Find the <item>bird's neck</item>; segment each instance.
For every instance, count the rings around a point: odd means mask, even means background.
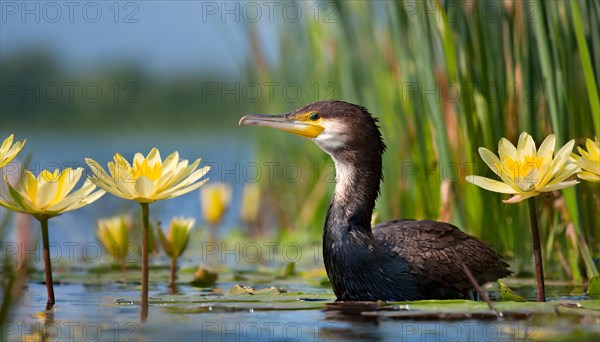
[[[375,279],[386,273],[377,271],[378,263],[381,253],[373,237],[371,229],[371,217],[379,189],[379,185],[381,178],[381,154],[360,153],[349,155],[333,155],[336,171],[336,185],[332,202],[328,210],[323,236],[323,250],[324,264],[334,292],[339,300],[351,300],[353,296],[347,297],[355,291],[367,295],[370,291],[368,286],[371,282],[384,283],[384,279]],[[368,278],[360,278],[368,274]]]
[[[371,235],[371,218],[379,190],[382,174],[382,162],[381,153],[353,151],[345,151],[333,156],[336,172],[336,185],[332,202],[329,209],[325,229],[330,238],[338,239],[352,231],[365,233]]]

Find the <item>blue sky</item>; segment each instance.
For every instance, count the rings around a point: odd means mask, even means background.
[[[34,48],[48,48],[68,67],[76,71],[83,71],[116,62],[126,61],[139,63],[146,69],[158,76],[165,76],[177,74],[198,73],[208,70],[217,71],[226,71],[234,75],[240,72],[249,51],[245,30],[248,25],[257,25],[270,56],[273,55],[276,38],[276,25],[269,14],[270,9],[257,2],[252,3],[254,7],[232,2],[189,1],[55,1],[1,1],[0,2],[0,58]]]

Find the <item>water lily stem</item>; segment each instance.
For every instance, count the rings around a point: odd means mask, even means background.
[[[42,234],[43,250],[43,254],[45,270],[46,283],[48,299],[47,298],[46,310],[50,310],[54,307],[55,301],[51,263],[50,257],[49,246],[48,220],[48,218],[39,218],[41,225]]]
[[[148,313],[148,299],[149,277],[148,255],[148,251],[149,217],[149,203],[140,203],[142,208],[142,276],[141,311],[141,320],[144,321],[147,319]]]
[[[177,258],[173,257],[171,259],[171,267],[170,272],[169,285],[172,287],[176,286],[175,285],[176,276],[177,262]]]
[[[543,269],[542,259],[540,238],[538,226],[535,197],[530,197],[528,200],[531,228],[532,232],[533,248],[535,263],[536,276],[537,292],[537,302],[545,302],[545,289]]]

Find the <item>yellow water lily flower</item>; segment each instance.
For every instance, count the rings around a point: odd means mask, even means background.
[[[580,170],[574,163],[568,163],[574,144],[574,140],[570,141],[555,153],[555,136],[552,134],[548,136],[537,150],[532,137],[525,132],[520,135],[517,147],[503,137],[500,141],[498,147],[499,157],[484,147],[479,148],[480,156],[489,167],[501,178],[502,182],[480,176],[472,175],[466,177],[467,181],[487,190],[501,193],[514,195],[504,203],[515,203],[542,193],[562,189],[577,184],[578,180],[567,180]]]
[[[199,181],[209,170],[209,166],[196,170],[200,162],[200,158],[189,166],[187,160],[179,160],[179,155],[176,150],[163,161],[158,150],[154,147],[145,158],[140,152],[134,155],[133,163],[131,164],[117,152],[114,157],[114,161],[108,163],[109,174],[94,160],[87,158],[86,162],[90,167],[95,176],[91,180],[100,187],[118,197],[133,200],[139,203],[142,209],[142,269],[141,310],[140,314],[142,322],[146,320],[148,315],[149,269],[148,257],[151,247],[151,241],[153,234],[149,221],[149,204],[156,201],[180,196],[196,189],[203,185],[208,179]]]
[[[128,254],[130,231],[132,227],[132,218],[128,215],[119,215],[98,220],[97,225],[96,235],[103,247],[113,258],[114,262],[121,264],[122,269],[124,269],[125,260]]]
[[[242,221],[246,223],[253,223],[257,222],[259,213],[260,202],[260,198],[261,194],[259,185],[256,183],[247,183],[244,187],[241,205],[239,214]]]
[[[175,285],[177,265],[177,260],[183,253],[187,247],[189,240],[191,230],[195,224],[195,219],[191,218],[177,217],[179,218],[173,218],[170,224],[169,230],[166,236],[159,227],[158,231],[161,243],[165,252],[171,259],[171,267],[169,281],[170,286],[174,287]]]
[[[190,233],[195,224],[195,219],[191,218],[178,217],[172,219],[166,236],[161,229],[158,230],[161,243],[166,254],[172,258],[177,258],[182,255],[187,247],[189,241]]]
[[[159,200],[180,196],[196,189],[203,185],[208,179],[198,182],[209,170],[208,166],[196,170],[200,162],[200,158],[189,166],[187,160],[179,160],[179,155],[177,151],[168,156],[163,162],[157,149],[153,148],[146,157],[139,153],[135,154],[132,165],[124,157],[117,153],[114,157],[114,162],[109,162],[108,167],[110,175],[94,160],[86,158],[86,162],[90,167],[95,176],[91,180],[101,188],[119,197],[136,201],[140,203],[149,203]]]
[[[212,226],[216,226],[220,221],[224,215],[230,203],[232,193],[231,186],[225,183],[212,183],[202,188],[200,192],[200,197],[202,205],[202,216],[205,221]]]
[[[575,164],[583,170],[578,173],[578,178],[588,181],[593,182],[600,182],[600,141],[596,136],[595,142],[590,139],[586,139],[586,145],[587,151],[579,146],[578,150],[581,156],[573,154],[575,160]]]
[[[71,193],[82,176],[83,168],[72,169],[68,167],[61,172],[57,169],[53,172],[44,169],[37,177],[27,169],[24,174],[16,185],[11,185],[6,175],[4,178],[9,194],[0,193],[0,205],[14,211],[33,215],[41,223],[44,264],[48,297],[45,310],[51,310],[54,306],[55,302],[49,245],[49,239],[48,220],[53,217],[65,212],[77,209],[95,201],[106,192],[102,190],[94,191],[97,186],[86,179],[80,189]]]
[[[5,182],[8,188],[8,194],[0,194],[0,205],[1,205],[11,210],[32,215],[39,218],[41,217],[48,218],[56,216],[68,211],[74,210],[91,203],[95,201],[106,192],[102,190],[94,191],[97,187],[87,179],[78,191],[71,192],[81,177],[83,172],[83,168],[72,169],[68,167],[61,172],[57,169],[53,172],[44,169],[37,177],[27,169],[19,183],[13,186],[5,175]]]
[[[13,144],[14,134],[12,134],[4,140],[0,148],[0,169],[6,165],[13,160],[23,147],[26,141],[25,139],[21,142],[17,141],[17,142]]]

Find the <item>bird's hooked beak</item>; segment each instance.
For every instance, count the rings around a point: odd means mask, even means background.
[[[288,114],[274,115],[265,115],[253,114],[242,117],[239,122],[239,125],[251,125],[269,127],[288,132],[308,138],[317,138],[325,128],[322,124],[320,119],[316,121],[311,121],[308,114],[304,113],[301,114],[289,113]]]

